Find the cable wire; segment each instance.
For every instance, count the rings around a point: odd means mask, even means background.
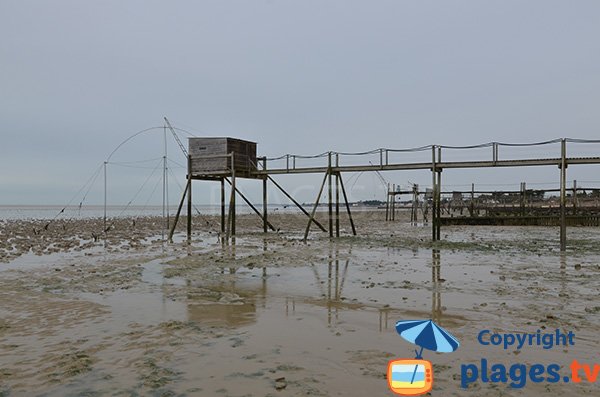
[[[115,218],[119,218],[129,207],[137,197],[151,178],[159,167],[162,165],[162,159],[161,159],[151,173],[138,190],[134,195],[133,197],[120,212]],[[115,222],[114,218],[113,221],[108,225],[104,231],[104,232],[108,232],[111,229]]]

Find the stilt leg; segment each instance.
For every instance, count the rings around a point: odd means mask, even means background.
[[[313,207],[312,212],[310,216],[309,221],[306,228],[303,240],[306,242],[310,230],[310,226],[313,221],[323,190],[326,182],[329,176],[329,172],[326,172],[325,176],[321,185],[320,189]]]
[[[191,160],[191,156],[188,155],[188,178],[187,195],[188,199],[187,204],[187,239],[189,245],[191,243],[192,221],[192,179]]]
[[[341,188],[345,204],[348,214],[352,230],[354,236],[356,236],[356,230],[352,216],[350,209],[350,207],[346,193],[343,182],[343,180],[340,173],[339,178],[340,186]]]

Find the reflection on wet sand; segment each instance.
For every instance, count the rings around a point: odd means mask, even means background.
[[[226,281],[207,282],[207,280],[186,279],[185,283],[188,289],[186,300],[189,321],[217,326],[236,327],[246,326],[255,322],[258,315],[257,306],[265,311],[267,300],[278,297],[268,296],[267,285],[270,281],[269,271],[267,267],[256,268],[233,268],[221,267],[219,272],[226,277]],[[346,302],[347,298],[342,296],[351,260],[346,258],[351,254],[351,249],[345,253],[346,259],[341,261],[339,247],[331,245],[327,261],[326,276],[320,274],[319,265],[311,263],[310,267],[313,277],[313,282],[317,289],[313,294],[299,296],[293,295],[285,295],[285,309],[286,315],[295,312],[297,300],[313,307],[324,307],[327,312],[327,325],[336,324],[339,319],[339,310],[355,310],[365,306],[361,304]],[[236,244],[234,240],[229,244],[222,244],[222,254],[233,260],[236,256]],[[206,293],[193,293],[199,289],[206,289],[215,294],[211,297]],[[264,239],[263,246],[263,251],[268,251],[268,242]],[[260,270],[260,277],[256,272]],[[298,281],[304,283],[305,279]]]
[[[441,255],[439,250],[431,249],[431,313],[415,311],[413,305],[390,305],[385,303],[375,304],[366,303],[363,295],[352,296],[355,290],[343,291],[350,275],[359,271],[351,267],[352,247],[341,253],[338,245],[331,244],[325,264],[311,263],[304,267],[292,269],[289,279],[278,277],[283,269],[262,267],[220,268],[220,274],[226,277],[212,283],[205,280],[187,279],[186,283],[189,289],[186,301],[189,320],[198,323],[235,328],[253,325],[261,313],[268,313],[281,307],[278,302],[273,308],[266,303],[270,301],[277,302],[283,298],[285,316],[295,315],[298,304],[308,305],[312,308],[324,308],[326,317],[326,326],[333,327],[338,325],[344,312],[361,310],[369,312],[374,310],[378,312],[378,330],[382,332],[389,330],[398,319],[412,317],[419,318],[430,317],[439,324],[444,324],[441,299],[443,280],[441,276]],[[223,244],[222,255],[236,258],[236,246],[235,241],[227,245]],[[303,285],[302,292],[298,294],[286,292],[285,285],[290,282]],[[193,290],[200,287],[218,293],[210,302],[205,294],[193,294]],[[267,286],[272,283],[275,291],[283,289],[284,293],[269,292]],[[263,240],[263,252],[268,250],[268,240]],[[313,285],[313,289],[305,287]],[[418,251],[412,254],[418,255]]]
[[[431,289],[432,293],[431,304],[431,319],[435,321],[438,324],[442,325],[443,323],[441,296],[442,283],[443,279],[441,277],[441,254],[439,249],[432,249],[432,259],[431,263],[432,275],[432,284]],[[388,307],[379,309],[379,331],[382,332],[394,326],[396,321],[400,318],[409,319],[405,316],[411,312],[404,309],[396,309]],[[393,324],[389,323],[391,313],[396,315],[393,319]],[[418,251],[413,250],[413,255],[417,255]],[[420,317],[415,319],[425,319]]]
[[[346,302],[342,298],[342,294],[346,278],[348,273],[349,259],[345,259],[343,269],[340,275],[340,267],[339,250],[337,245],[334,250],[330,247],[327,263],[327,276],[326,281],[323,281],[316,264],[311,264],[311,268],[314,275],[315,281],[318,287],[321,298],[310,298],[304,299],[304,302],[316,306],[325,307],[327,311],[327,325],[337,324],[339,320],[339,309],[355,309],[363,306]],[[351,254],[351,248],[348,254]]]
[[[441,293],[441,255],[440,251],[436,249],[432,249],[432,310],[431,319],[434,320],[437,324],[442,325],[442,316]]]
[[[188,320],[196,323],[221,327],[235,328],[250,325],[256,321],[258,305],[264,308],[267,292],[267,277],[266,268],[262,268],[262,276],[259,285],[248,285],[238,286],[236,278],[237,268],[228,268],[228,274],[232,277],[225,281],[208,285],[201,283],[203,287],[208,287],[213,294],[187,294],[187,304]],[[188,279],[186,285],[192,288],[197,287],[196,283]],[[221,274],[225,274],[226,268],[221,268]],[[217,300],[211,303],[210,298]]]
[[[568,303],[568,299],[569,295],[568,293],[567,278],[566,266],[567,262],[567,256],[565,252],[561,252],[559,258],[560,266],[559,264],[560,276],[559,274],[560,282],[560,291],[558,295],[562,300],[564,304]]]
[[[256,306],[252,303],[230,304],[196,304],[188,302],[187,311],[188,309],[188,320],[202,324],[214,326],[233,327],[240,327],[254,323],[256,319]]]

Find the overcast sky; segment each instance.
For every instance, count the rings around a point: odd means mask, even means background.
[[[232,136],[257,141],[259,155],[275,156],[286,153],[315,154],[329,150],[360,151],[381,147],[402,148],[434,143],[463,145],[490,141],[525,142],[563,137],[600,138],[600,1],[316,1],[80,1],[0,0],[0,111],[2,143],[0,147],[0,204],[62,204],[68,202],[115,147],[127,137],[143,129],[161,125],[164,114],[177,126],[204,136]],[[526,170],[447,171],[443,180],[450,185],[477,183],[537,183],[558,181],[558,170],[551,168]],[[110,204],[122,204],[128,201],[152,170],[114,166],[109,166]],[[161,130],[142,134],[115,156],[115,161],[132,161],[161,157]],[[320,175],[278,178],[303,201],[313,200]],[[354,199],[382,198],[375,192],[380,185],[377,175],[360,175],[351,194]],[[391,183],[406,184],[408,180],[428,184],[431,178],[428,172],[384,174]],[[599,180],[597,167],[569,168],[569,179]],[[102,203],[102,182],[100,177],[87,198],[90,203]],[[200,184],[193,191],[199,203],[208,200]],[[242,186],[258,199],[257,184],[248,183]],[[168,142],[174,160],[181,161],[174,142]],[[173,172],[182,180],[185,171],[174,167]],[[176,186],[172,180],[172,202],[177,201]],[[150,190],[139,197],[144,202]],[[153,162],[139,163],[154,168]]]

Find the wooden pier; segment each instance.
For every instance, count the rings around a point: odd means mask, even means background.
[[[343,196],[344,202],[354,235],[356,231],[342,178],[344,173],[413,170],[430,170],[432,177],[432,188],[430,192],[431,210],[432,240],[440,240],[440,226],[461,221],[442,217],[442,174],[444,170],[455,170],[480,168],[529,167],[556,166],[559,170],[559,196],[560,204],[558,218],[532,217],[531,224],[558,225],[560,229],[560,250],[566,250],[566,228],[575,218],[566,214],[566,173],[568,165],[589,165],[600,164],[600,157],[567,156],[567,144],[599,144],[600,140],[585,140],[564,138],[543,142],[527,144],[511,144],[494,142],[478,145],[459,147],[455,146],[433,145],[410,149],[378,149],[370,152],[356,153],[327,152],[314,156],[286,155],[274,158],[256,157],[256,143],[234,140],[230,138],[190,138],[187,179],[188,183],[177,214],[177,220],[186,195],[188,199],[188,240],[191,239],[191,184],[193,180],[212,180],[221,182],[221,230],[227,238],[235,236],[235,200],[236,194],[243,198],[262,220],[264,233],[273,228],[268,222],[267,205],[267,185],[269,181],[286,195],[308,218],[304,238],[306,242],[312,224],[329,233],[331,238],[340,236],[340,192]],[[311,212],[304,208],[272,178],[276,175],[322,173],[323,178]],[[528,147],[559,145],[559,156],[541,158],[499,159],[500,147]],[[235,185],[238,177],[261,180],[263,189],[263,206],[262,213],[254,207]],[[448,150],[469,150],[491,148],[491,159],[474,161],[442,161],[442,153]],[[390,162],[390,156],[398,153],[423,152],[430,151],[431,161],[423,162]],[[328,193],[328,224],[326,228],[315,220],[315,213],[326,184]],[[379,164],[369,161],[364,164],[341,164],[339,156],[379,156]],[[229,214],[225,216],[224,182],[231,184],[231,194],[229,200]],[[395,200],[388,200],[387,210],[389,220],[395,219]],[[323,163],[316,166],[297,166],[297,161],[308,159]],[[206,140],[221,139],[221,143],[213,145],[213,151],[206,150],[211,142]],[[267,167],[274,161],[285,162],[285,167]],[[470,224],[481,224],[486,221],[481,220],[461,220]],[[414,202],[422,192],[411,190]],[[597,225],[592,217],[587,223]],[[509,223],[514,221],[507,217],[503,222]],[[204,152],[200,153],[195,148],[203,148]],[[228,145],[224,142],[233,142],[237,145]],[[203,143],[192,140],[204,139]],[[175,229],[173,224],[170,237]]]
[[[561,193],[561,189],[526,189],[526,182],[521,182],[521,190],[476,190],[474,183],[471,190],[465,191],[445,191],[440,194],[445,197],[440,204],[441,212],[440,221],[442,225],[496,225],[527,226],[560,226],[560,214],[561,208],[555,197],[546,198],[547,194]],[[583,187],[577,185],[577,181],[573,181],[573,187],[567,189],[568,194],[566,198],[565,208],[566,226],[599,226],[600,212],[600,187]],[[419,191],[418,185],[414,185],[412,191],[388,189],[388,205],[386,205],[386,220],[394,220],[397,206],[395,202],[397,196],[412,194],[412,199],[409,206],[404,202],[402,209],[411,211],[411,223],[416,223],[420,215],[424,222],[428,222],[427,216],[432,203],[431,191]]]

